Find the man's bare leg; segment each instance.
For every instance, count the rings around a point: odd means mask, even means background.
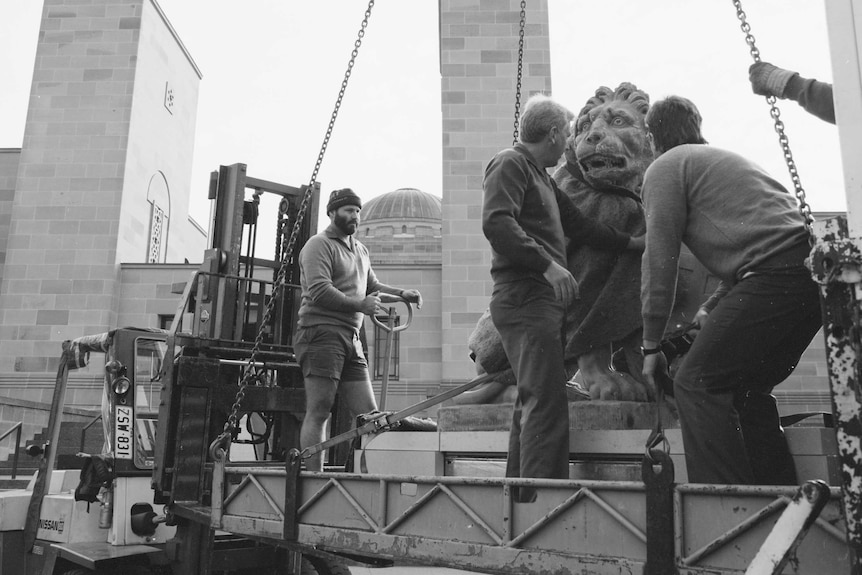
[[[359,414],[375,411],[377,407],[370,380],[364,380],[339,383],[327,377],[311,376],[305,379],[306,403],[306,413],[301,427],[300,436],[301,449],[325,441],[325,427],[335,400],[336,391],[340,392],[353,420]],[[310,471],[322,471],[322,453],[318,453],[305,460],[306,469]]]
[[[346,405],[350,411],[351,417],[355,420],[356,416],[374,411],[378,409],[370,380],[366,379],[365,380],[349,381],[344,381],[339,385],[338,390]]]
[[[325,438],[325,427],[331,411],[338,385],[336,381],[328,377],[314,376],[308,376],[304,382],[306,401],[306,410],[300,433],[300,443],[302,448],[321,443]],[[322,471],[322,453],[318,453],[305,460],[306,469],[310,471]]]

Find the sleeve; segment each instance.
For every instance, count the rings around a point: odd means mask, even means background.
[[[678,276],[678,263],[687,211],[685,192],[681,176],[655,163],[648,170],[643,189],[644,204],[646,215],[646,248],[642,258],[642,279],[641,292],[644,340],[661,341],[673,307]]]
[[[804,109],[808,112],[824,121],[836,124],[832,85],[812,79],[803,78],[797,74],[790,79],[784,92],[784,97],[794,100]]]
[[[708,312],[712,312],[718,303],[730,290],[730,285],[723,281],[720,281],[716,289],[704,303],[699,306]]]
[[[567,194],[560,190],[555,181],[552,180],[560,212],[561,220],[565,235],[575,243],[581,245],[587,245],[595,248],[621,251],[625,249],[630,239],[630,235],[622,232],[606,224],[600,223],[585,216]]]
[[[300,253],[300,268],[308,288],[309,296],[314,304],[320,307],[335,311],[354,312],[361,311],[361,302],[349,297],[335,287],[333,281],[333,258],[330,247],[326,241],[322,241],[317,237],[312,237]]]
[[[399,288],[387,285],[380,282],[370,265],[369,264],[366,285],[366,295],[370,293],[377,292],[395,295],[399,295],[402,290]]]
[[[518,220],[529,180],[526,160],[521,161],[504,151],[493,158],[486,168],[483,186],[484,191],[482,221],[482,229],[493,250],[514,264],[541,273],[546,270],[553,260],[546,250],[524,231]]]

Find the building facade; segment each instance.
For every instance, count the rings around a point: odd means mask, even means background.
[[[386,193],[366,202],[362,210],[358,238],[369,250],[373,268],[379,280],[388,285],[419,289],[423,297],[423,308],[415,310],[409,327],[392,335],[386,398],[384,402],[385,409],[399,409],[440,393],[442,368],[442,339],[441,318],[443,313],[441,291],[442,260],[442,200],[438,197],[416,189],[406,188]],[[387,331],[366,319],[365,328],[372,382],[379,399],[384,377],[385,354]],[[406,308],[401,304],[393,306],[401,326],[407,318]]]
[[[49,401],[63,340],[116,328],[133,311],[142,292],[162,292],[158,277],[191,254],[201,254],[206,245],[206,231],[188,216],[188,208],[200,72],[155,0],[45,0],[42,17],[22,148],[0,151],[0,386],[1,396],[33,401]],[[98,405],[99,386],[91,375],[76,374],[67,397],[68,405]],[[151,263],[153,272],[135,273],[122,265]],[[138,319],[137,325],[155,327],[159,314]],[[156,311],[156,298],[146,304],[147,312]],[[125,285],[131,276],[139,283]]]

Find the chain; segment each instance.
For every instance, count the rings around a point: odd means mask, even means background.
[[[519,135],[521,96],[523,69],[524,41],[525,34],[526,12],[526,0],[521,0],[520,7],[520,17],[519,40],[517,71],[517,78],[515,98],[514,123],[513,140],[513,146],[517,144]]]
[[[316,179],[322,164],[348,84],[368,23],[375,0],[369,0],[351,55],[319,153],[308,185],[305,191],[289,238],[282,252],[281,263],[274,280],[273,292],[266,306],[263,318],[241,380],[235,399],[221,435],[213,442],[213,446],[219,444],[226,444],[233,430],[237,428],[240,409],[250,382],[261,377],[256,371],[255,358],[261,348],[265,334],[265,328],[271,319],[276,302],[284,285],[288,265],[290,261],[315,189],[319,188]]]
[[[780,117],[780,111],[776,104],[776,97],[771,95],[765,98],[770,106],[770,114],[774,122],[774,126],[794,188],[796,197],[798,201],[799,211],[803,218],[805,227],[809,235],[809,241],[813,245],[815,238],[812,226],[814,219],[810,206],[807,201],[806,196],[790,147],[788,138],[784,130],[784,124]],[[741,5],[741,0],[733,0],[741,30],[745,35],[745,40],[750,49],[750,53],[755,63],[761,62],[760,53],[755,42],[755,38],[751,33],[751,29]]]

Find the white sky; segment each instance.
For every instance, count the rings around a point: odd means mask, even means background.
[[[207,219],[206,193],[209,173],[221,164],[246,163],[251,176],[297,186],[309,181],[367,2],[360,0],[287,1],[283,0],[158,0],[202,72],[192,184],[193,216],[203,224]],[[752,60],[733,7],[729,0],[550,0],[553,95],[576,112],[601,84],[613,87],[627,80],[649,93],[653,101],[672,93],[689,97],[702,109],[705,135],[712,145],[733,149],[755,160],[792,189],[765,99],[751,94],[747,71]],[[377,0],[318,179],[324,191],[350,186],[366,200],[401,187],[413,187],[440,196],[442,192],[437,0]],[[746,0],[744,6],[763,59],[825,81],[832,80],[823,3],[809,0]],[[21,147],[42,2],[28,0],[0,3],[0,147]],[[814,211],[846,210],[837,129],[805,113],[793,102],[779,103],[799,172]]]

